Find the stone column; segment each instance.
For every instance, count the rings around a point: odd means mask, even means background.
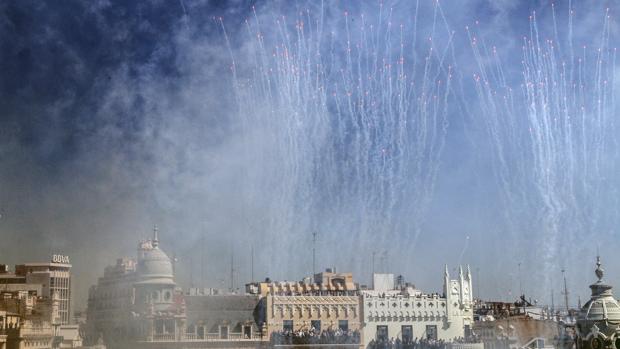
[[[154,337],[155,330],[154,327],[154,322],[153,318],[149,318],[147,321],[147,341],[153,341]]]
[[[185,318],[181,318],[177,320],[178,325],[177,326],[179,330],[178,331],[178,335],[177,340],[182,341],[185,339],[187,328],[187,322]]]

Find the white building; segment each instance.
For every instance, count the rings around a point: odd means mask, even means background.
[[[363,326],[362,348],[366,348],[373,342],[379,342],[397,338],[404,342],[423,339],[450,341],[468,335],[473,324],[473,306],[471,273],[468,266],[465,275],[461,266],[458,279],[450,280],[447,265],[444,276],[443,295],[435,294],[425,294],[411,286],[400,283],[397,288],[394,283],[394,278],[392,274],[373,274],[373,290],[362,291]]]
[[[267,338],[261,338],[259,328],[255,323],[254,316],[259,299],[256,295],[213,294],[212,290],[207,292],[194,289],[184,295],[174,280],[174,262],[160,247],[157,228],[152,239],[139,242],[136,258],[121,258],[113,265],[106,267],[97,284],[90,289],[84,329],[84,344],[92,346],[102,344],[111,349],[143,349],[258,348]]]
[[[137,259],[124,258],[118,259],[116,264],[105,268],[103,277],[99,277],[98,284],[90,289],[88,302],[85,344],[92,345],[102,340],[108,348],[137,348],[143,343],[142,347],[157,347],[156,341],[176,341],[184,335],[186,315],[181,291],[175,285],[172,261],[159,247],[157,229],[155,229],[153,239],[139,242],[137,250]]]

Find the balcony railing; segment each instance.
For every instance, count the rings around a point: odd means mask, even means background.
[[[174,334],[157,334],[153,335],[151,342],[169,342],[174,341],[185,342],[194,341],[217,342],[228,341],[232,342],[247,341],[257,341],[262,339],[259,333],[254,333],[249,339],[241,333],[229,333],[227,338],[221,338],[220,333],[207,333],[203,336],[199,336],[194,333],[186,333],[183,339],[177,339]],[[267,340],[267,337],[263,337],[262,340]]]
[[[447,349],[484,349],[484,344],[482,343],[452,343],[448,344]]]
[[[153,337],[153,341],[175,341],[176,339],[176,338],[175,334],[154,334]]]

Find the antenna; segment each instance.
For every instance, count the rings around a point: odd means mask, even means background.
[[[312,250],[312,277],[314,278],[316,271],[315,261],[316,243],[317,232],[312,232],[313,245]]]
[[[254,282],[254,247],[255,246],[251,245],[251,282]]]
[[[478,299],[482,299],[482,293],[480,287],[480,268],[478,267],[476,267],[476,281],[477,287],[476,287],[478,295]],[[473,295],[473,292],[472,293]]]
[[[231,292],[234,291],[234,248],[232,252],[231,251],[231,255],[230,274],[230,283],[231,281],[230,288]]]
[[[380,266],[381,272],[385,272],[386,268],[385,266],[385,262],[387,255],[387,251],[385,250],[383,250],[381,254],[380,261]]]
[[[519,285],[520,295],[522,296],[524,295],[522,287],[522,283],[521,266],[521,262],[519,262],[518,265],[518,269]]]
[[[190,288],[194,288],[194,258],[191,254],[190,257]]]
[[[372,254],[372,271],[373,277],[374,279],[375,269],[375,259],[376,251],[373,251]]]
[[[568,297],[569,293],[567,287],[567,283],[565,273],[565,269],[562,269],[563,280],[564,284],[564,290],[563,294],[565,299],[565,305],[567,313],[567,317],[569,313],[569,307],[568,302],[569,304]]]
[[[551,313],[554,318],[555,316],[555,312],[554,295],[554,291],[552,288],[551,293]]]
[[[200,261],[201,269],[200,273],[201,273],[200,283],[200,287],[203,288],[205,287],[205,260],[204,256],[205,244],[205,234],[203,230],[201,237],[200,250]]]

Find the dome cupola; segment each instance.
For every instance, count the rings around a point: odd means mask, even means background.
[[[597,257],[595,273],[598,280],[590,286],[592,292],[590,300],[580,309],[577,321],[577,349],[601,349],[605,348],[620,349],[620,306],[612,293],[612,286],[603,281],[604,272],[600,258],[601,257]]]
[[[137,265],[138,283],[174,284],[174,275],[172,261],[159,247],[158,232],[157,227],[155,227],[153,239],[144,241],[141,242],[138,247],[138,258]]]

